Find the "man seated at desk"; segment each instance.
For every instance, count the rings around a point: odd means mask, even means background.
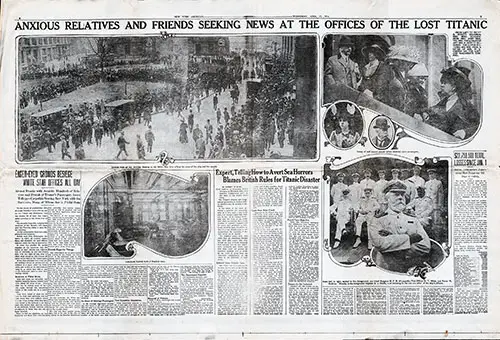
[[[380,267],[389,270],[399,272],[406,272],[411,268],[419,265],[423,265],[427,259],[431,248],[430,243],[430,239],[418,219],[403,212],[406,208],[405,199],[406,185],[402,182],[398,180],[394,180],[387,183],[383,191],[388,203],[388,209],[383,215],[373,220],[373,222],[369,227],[369,235],[375,250],[380,254],[375,254],[374,259],[375,263]]]

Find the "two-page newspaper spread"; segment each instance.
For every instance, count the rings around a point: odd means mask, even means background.
[[[0,240],[0,335],[7,339],[79,339],[84,337],[109,339],[190,338],[198,339],[325,338],[497,338],[498,332],[500,283],[498,204],[500,154],[498,108],[500,37],[500,5],[499,1],[449,2],[348,1],[293,3],[206,1],[8,1],[1,8],[1,65]]]

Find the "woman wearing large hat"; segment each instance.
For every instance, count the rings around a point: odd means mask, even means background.
[[[362,91],[380,101],[387,103],[389,94],[388,91],[388,86],[392,79],[393,75],[390,69],[385,62],[386,52],[377,43],[372,45],[366,46],[362,49],[362,54],[367,58],[368,62],[362,69],[362,75],[363,77],[360,83],[359,90]]]
[[[442,71],[441,79],[440,79],[443,98],[434,106],[424,113],[421,118],[429,124],[449,134],[461,139],[466,139],[473,135],[479,127],[480,119],[479,114],[471,102],[472,95],[469,77],[470,70],[464,67],[458,66],[452,66]]]
[[[345,149],[349,148],[353,146],[359,141],[360,137],[359,132],[353,130],[353,114],[348,113],[348,110],[355,110],[354,106],[350,106],[350,104],[346,104],[349,106],[344,107],[340,106],[337,113],[333,113],[336,115],[335,120],[337,123],[338,127],[332,131],[329,137],[330,142],[336,147],[341,149]]]

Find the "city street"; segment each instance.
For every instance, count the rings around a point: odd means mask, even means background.
[[[179,130],[181,119],[177,113],[168,113],[164,111],[152,114],[152,130],[155,135],[155,140],[151,153],[146,153],[146,160],[154,160],[159,153],[164,150],[175,159],[195,159],[195,147],[192,135],[188,129],[188,144],[182,144],[179,140]],[[93,138],[93,144],[84,143],[85,160],[115,160],[119,149],[117,144],[118,134],[113,139],[104,135],[101,147],[97,147]],[[201,99],[200,114],[194,104],[192,108],[194,115],[194,125],[198,124],[205,137],[205,126],[209,118],[214,130],[214,137],[217,130],[216,113],[213,107],[213,92],[208,97]],[[123,128],[125,139],[130,143],[127,147],[128,156],[120,155],[120,160],[138,160],[136,144],[138,133],[146,147],[144,135],[148,128],[142,121],[140,125],[136,119],[136,124]],[[61,159],[61,142],[58,142],[52,153],[48,153],[48,149],[44,148],[35,153],[33,160],[55,161]],[[267,157],[273,152],[291,158],[293,154],[293,148],[286,139],[284,148],[279,147],[276,137],[275,142],[265,156]],[[229,112],[231,105],[230,91],[226,89],[219,97],[219,105],[222,113],[226,106]],[[246,94],[246,85],[244,80],[243,85],[239,84],[240,90],[239,102],[237,109],[245,102]],[[74,146],[70,143],[69,153],[74,161]],[[182,111],[186,123],[189,113],[189,109]],[[208,145],[205,157],[210,153]],[[223,113],[220,124],[224,123]]]

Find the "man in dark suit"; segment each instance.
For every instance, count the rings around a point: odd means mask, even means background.
[[[388,135],[389,125],[386,118],[382,117],[378,117],[375,121],[375,125],[373,127],[377,135],[373,137],[372,136],[371,141],[374,146],[379,149],[385,149],[389,147],[391,143],[391,140]]]
[[[358,64],[351,59],[350,58],[354,45],[350,38],[342,35],[339,42],[339,51],[338,55],[330,57],[326,63],[325,68],[325,92],[332,86],[336,84],[343,84],[355,89],[358,87],[358,82],[361,78],[361,76]]]

